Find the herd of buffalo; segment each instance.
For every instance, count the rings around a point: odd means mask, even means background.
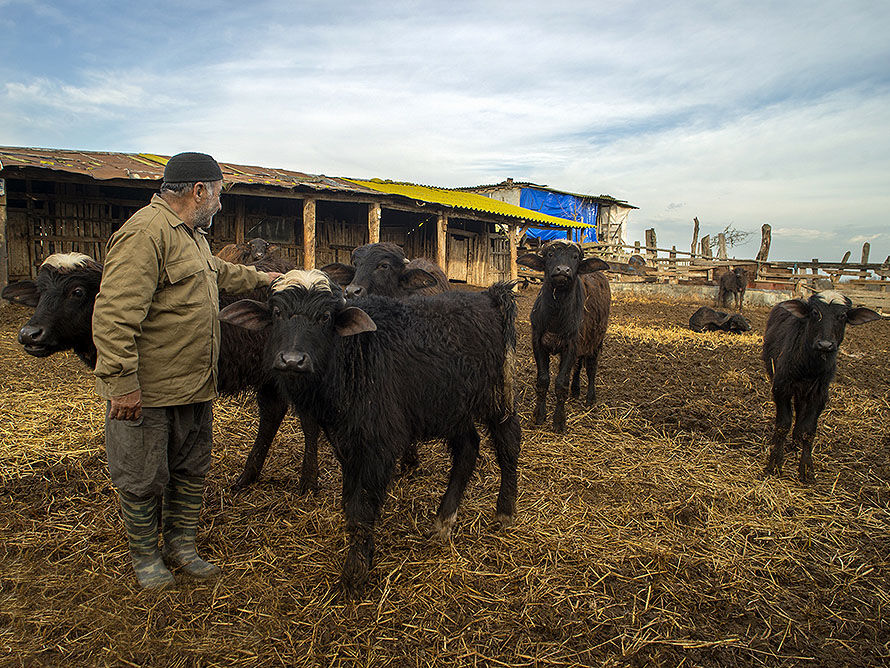
[[[255,396],[260,417],[257,435],[235,487],[244,488],[257,481],[270,446],[289,408],[299,416],[306,443],[298,488],[304,493],[318,488],[317,444],[323,431],[342,469],[342,502],[349,545],[340,580],[348,590],[357,590],[367,579],[374,551],[374,528],[398,461],[405,470],[418,465],[417,441],[444,439],[452,458],[450,476],[435,519],[435,533],[448,537],[477,459],[480,441],[477,423],[485,424],[501,474],[495,514],[500,525],[509,525],[515,513],[521,430],[515,404],[515,282],[499,282],[480,292],[451,290],[442,269],[424,258],[409,260],[399,245],[378,242],[354,249],[351,265],[335,263],[313,271],[298,271],[261,238],[219,250],[219,257],[285,274],[271,286],[248,295],[220,295],[221,344],[218,381],[220,395],[234,395],[249,389]],[[605,261],[585,256],[579,244],[558,240],[517,258],[519,263],[544,274],[531,314],[532,345],[537,368],[534,424],[546,422],[551,356],[560,356],[554,387],[553,430],[565,431],[567,397],[580,397],[582,367],[587,371],[586,404],[595,402],[595,376],[608,322],[611,297]],[[881,317],[869,308],[855,308],[841,293],[830,291],[780,303],[771,310],[765,330],[762,358],[771,381],[777,417],[765,473],[781,474],[786,438],[796,413],[791,446],[800,449],[799,480],[813,481],[812,443],[836,368],[837,355],[847,324],[858,325]],[[36,309],[17,337],[27,353],[40,357],[71,349],[90,368],[97,363],[91,332],[92,311],[103,267],[90,257],[74,253],[49,256],[41,265],[36,281],[22,281],[5,286],[1,297]],[[748,276],[739,267],[720,276],[716,305],[725,308],[730,295],[739,314],[702,307],[691,316],[689,326],[695,331],[745,332],[751,328],[741,313]]]

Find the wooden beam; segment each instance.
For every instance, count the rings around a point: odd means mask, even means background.
[[[310,270],[315,268],[316,242],[316,200],[311,198],[305,198],[303,206],[303,246],[304,250],[303,265],[303,270]]]
[[[694,228],[693,237],[691,245],[691,254],[694,255],[697,253],[698,237],[699,236],[700,224],[698,218],[694,216]]]
[[[243,196],[238,196],[235,201],[235,216],[234,220],[235,234],[235,243],[245,243],[245,222],[246,218],[245,214],[246,208],[246,202]]]
[[[718,259],[727,259],[726,242],[725,234],[721,232],[718,235]]]
[[[701,240],[701,256],[707,259],[711,259],[712,255],[710,243],[710,235],[705,235]]]
[[[510,259],[510,280],[516,280],[518,277],[518,262],[517,264],[519,232],[518,226],[512,225],[508,225],[508,236]]]
[[[440,212],[437,217],[436,226],[436,262],[447,275],[446,248],[447,238],[448,216],[446,212]]]
[[[761,262],[766,262],[768,259],[771,240],[771,226],[768,224],[763,224],[762,229],[762,239],[760,248],[755,259]]]
[[[7,222],[7,207],[6,184],[5,179],[0,179],[0,290],[8,284],[9,277],[8,272]]]
[[[862,248],[861,265],[867,265],[869,257],[870,251],[870,243],[865,241]],[[867,278],[868,272],[864,270],[860,273],[860,278],[864,279]]]
[[[380,203],[376,202],[370,204],[368,210],[368,217],[369,243],[379,243],[380,239],[380,233],[382,209]]]

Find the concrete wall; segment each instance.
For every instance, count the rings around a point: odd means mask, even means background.
[[[613,294],[637,295],[655,298],[662,297],[667,300],[676,299],[699,301],[706,305],[712,305],[717,296],[717,286],[672,285],[668,284],[644,283],[627,283],[609,282]],[[790,291],[747,289],[745,295],[745,304],[755,306],[771,306],[795,297]]]

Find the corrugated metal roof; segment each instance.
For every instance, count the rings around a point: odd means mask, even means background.
[[[508,179],[497,184],[492,184],[457,188],[456,190],[475,192],[482,190],[506,190],[525,187],[540,189],[559,194],[569,195],[578,198],[595,200],[605,203],[614,204],[633,209],[638,209],[638,207],[629,204],[627,201],[618,199],[611,196],[602,194],[598,195],[584,194],[556,189],[549,186],[530,182],[518,181]]]
[[[86,175],[99,180],[118,179],[160,180],[169,157],[146,153],[126,153],[92,152],[53,149],[0,147],[0,167],[33,167]],[[372,192],[347,180],[285,170],[220,162],[226,184],[264,185],[291,188],[299,186],[316,190],[332,190],[368,194]]]
[[[422,201],[516,218],[536,223],[563,227],[584,228],[593,227],[588,224],[548,215],[473,193],[458,190],[444,189],[399,182],[385,181],[379,179],[369,180],[348,179],[358,185],[387,194],[393,194]]]

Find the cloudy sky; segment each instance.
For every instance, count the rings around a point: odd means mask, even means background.
[[[863,241],[871,242],[871,261],[883,261],[890,247],[890,2],[869,1],[704,2],[523,2],[263,2],[40,2],[0,0],[0,145],[172,154],[184,150],[203,150],[222,160],[338,176],[377,177],[443,186],[487,185],[511,177],[576,192],[613,195],[641,208],[632,214],[629,241],[642,239],[644,227],[656,227],[660,244],[689,250],[694,215],[701,221],[703,235],[731,227],[753,233],[748,242],[730,250],[740,258],[755,255],[763,222],[773,226],[772,259],[839,259],[848,248],[857,261]]]

